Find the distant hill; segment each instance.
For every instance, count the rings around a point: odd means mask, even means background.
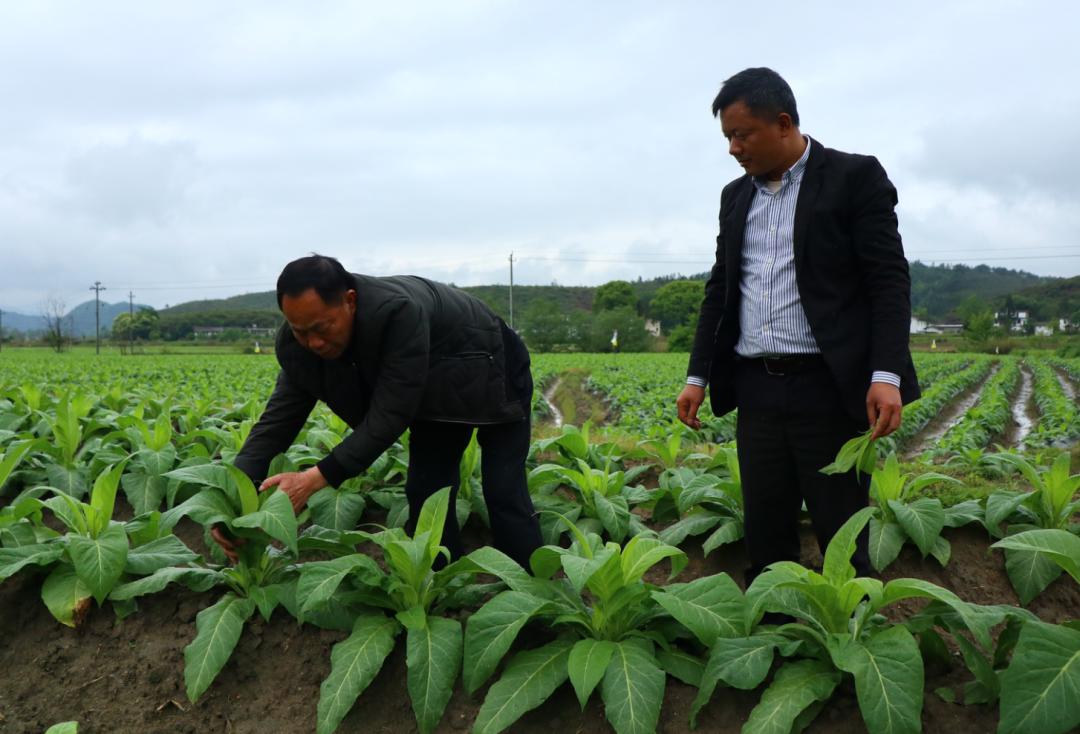
[[[1051,281],[989,300],[995,311],[1010,311],[1027,310],[1035,322],[1055,321],[1060,318],[1065,318],[1080,322],[1080,275],[1069,278],[1054,279]]]
[[[72,309],[65,315],[65,332],[80,338],[93,337],[95,333],[95,301],[89,300]],[[45,320],[43,314],[30,315],[11,312],[4,310],[3,315],[3,328],[5,332],[18,331],[30,334],[39,333],[45,331]],[[129,302],[109,303],[101,302],[100,327],[103,332],[108,331],[115,317],[121,313],[127,313],[129,309]],[[148,307],[142,304],[134,304],[134,311]]]
[[[1069,297],[1075,297],[1076,279],[1044,277],[1021,271],[986,266],[944,265],[932,266],[915,260],[910,264],[913,310],[925,309],[931,321],[939,321],[955,317],[955,310],[968,296],[975,295],[994,305],[1008,296],[1031,293],[1037,304],[1058,304],[1046,307],[1056,311],[1042,318],[1056,318],[1058,307],[1072,303]],[[274,291],[267,291],[224,298],[187,302],[159,311],[163,321],[198,319],[199,323],[212,323],[207,319],[210,314],[225,320],[219,325],[250,324],[257,314],[259,321],[279,319]],[[523,313],[533,301],[541,298],[553,301],[565,312],[574,309],[590,310],[595,286],[516,285],[514,289],[515,315]],[[679,279],[706,280],[708,272],[688,275],[671,275],[645,280],[630,281],[638,298],[640,310],[645,311],[657,289],[668,282]],[[487,303],[504,318],[509,315],[509,290],[506,284],[463,287]],[[1048,288],[1043,298],[1041,288]]]

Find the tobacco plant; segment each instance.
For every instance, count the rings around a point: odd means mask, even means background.
[[[293,596],[296,579],[297,523],[289,498],[277,488],[260,494],[246,475],[235,467],[209,464],[178,469],[169,473],[170,478],[201,485],[203,490],[160,516],[160,524],[168,529],[185,516],[207,527],[218,523],[243,542],[238,548],[238,562],[233,566],[218,567],[169,565],[142,579],[118,587],[110,597],[119,602],[160,591],[171,583],[181,583],[196,591],[205,591],[215,586],[224,586],[229,589],[217,603],[199,612],[196,619],[196,636],[185,649],[184,679],[188,698],[195,702],[215,679],[233,652],[246,622],[257,609],[267,621],[276,607]],[[285,546],[284,552],[272,546],[271,539]]]
[[[938,482],[948,482],[959,484],[958,480],[943,474],[928,472],[915,477],[902,473],[895,453],[890,453],[881,467],[874,470],[871,480],[870,495],[877,503],[870,521],[870,560],[876,570],[881,571],[895,560],[905,542],[913,541],[923,556],[931,555],[943,566],[947,564],[951,554],[950,543],[940,534],[945,527],[957,527],[970,522],[981,522],[984,510],[978,501],[971,500],[946,508],[939,499],[930,497],[913,498],[922,489]]]
[[[489,688],[473,729],[479,734],[495,734],[513,725],[524,713],[540,705],[568,678],[583,708],[598,685],[607,718],[618,734],[656,730],[667,676],[660,656],[668,644],[662,622],[670,621],[664,608],[653,597],[658,588],[642,579],[648,570],[667,557],[671,559],[672,577],[686,565],[686,554],[648,534],[636,535],[623,546],[610,541],[605,544],[596,533],[585,533],[567,521],[574,540],[570,547],[545,546],[534,552],[530,563],[537,578],[508,580],[510,589],[495,596],[469,618],[465,634],[464,684],[472,694],[491,676],[525,624],[535,618],[542,619],[560,635],[545,646],[516,653],[506,665],[499,680]],[[554,577],[560,570],[566,577]]]
[[[405,632],[407,655],[407,685],[418,727],[425,734],[433,730],[442,717],[462,665],[462,630],[460,620],[444,616],[444,612],[476,601],[493,587],[473,584],[476,574],[486,573],[521,584],[529,578],[513,560],[493,548],[482,548],[435,571],[436,560],[450,555],[441,542],[451,492],[448,487],[432,495],[423,506],[412,538],[399,528],[386,528],[374,533],[361,531],[342,533],[316,529],[304,537],[302,545],[340,555],[332,560],[303,564],[296,592],[296,612],[300,619],[336,608],[352,616],[350,636],[332,648],[330,674],[321,685],[317,716],[318,734],[334,732],[353,704],[378,673],[401,632]],[[381,549],[386,571],[367,554],[353,552],[358,542],[372,542]]]
[[[701,535],[711,530],[702,546],[705,557],[720,546],[740,540],[744,534],[744,507],[738,461],[735,448],[721,446],[713,460],[713,465],[721,456],[728,475],[722,477],[712,473],[701,473],[686,467],[666,471],[660,476],[652,518],[657,523],[672,523],[659,533],[661,540],[674,545],[680,545],[687,537]]]
[[[1080,499],[1074,498],[1080,487],[1080,474],[1070,475],[1070,455],[1062,452],[1048,469],[1041,470],[1022,456],[1007,454],[1002,458],[1017,468],[1033,488],[1032,492],[1003,491],[990,494],[986,504],[986,525],[991,534],[998,538],[1034,529],[1047,529],[1074,530],[1073,519],[1080,507]],[[1006,569],[1012,584],[1023,604],[1027,604],[1061,574],[1061,568],[1044,555],[1008,545],[1002,545],[1005,551]],[[1007,530],[1002,529],[1002,523],[1007,523]]]
[[[884,584],[877,579],[857,577],[850,562],[858,535],[874,513],[867,507],[852,516],[829,542],[821,574],[789,561],[772,564],[747,590],[746,636],[720,637],[712,646],[694,712],[707,702],[718,682],[749,690],[764,682],[776,653],[800,658],[782,664],[743,728],[743,732],[789,731],[807,726],[846,675],[853,678],[860,710],[870,734],[920,732],[924,680],[923,661],[919,643],[906,625],[891,625],[879,612],[901,599],[922,598],[937,602],[942,613],[951,614],[983,649],[994,649],[990,631],[1010,614],[1004,608],[972,606],[947,590],[920,579],[896,579]],[[802,621],[775,627],[754,627],[764,610],[791,615]]]
[[[601,469],[593,468],[585,460],[577,459],[577,470],[555,464],[543,464],[532,470],[529,475],[530,490],[540,494],[548,494],[558,486],[563,486],[573,491],[581,508],[578,524],[584,531],[598,533],[606,531],[610,539],[620,542],[646,529],[639,517],[630,511],[630,507],[650,500],[650,493],[641,486],[627,486],[641,472],[616,470],[608,463]]]

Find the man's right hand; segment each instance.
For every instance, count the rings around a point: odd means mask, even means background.
[[[696,430],[701,428],[701,422],[697,417],[697,413],[705,398],[705,388],[688,384],[684,388],[677,399],[678,417],[684,424]]]
[[[242,538],[231,538],[227,535],[227,531],[223,525],[217,523],[211,526],[210,534],[214,541],[219,545],[230,562],[235,565],[239,560],[238,548],[246,543]]]

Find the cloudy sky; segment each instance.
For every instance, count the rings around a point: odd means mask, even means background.
[[[415,273],[464,285],[506,281],[511,250],[517,283],[597,284],[611,279],[704,271],[711,264],[720,189],[740,173],[708,108],[722,80],[746,66],[770,65],[787,78],[799,102],[803,131],[835,148],[877,155],[899,189],[901,229],[909,259],[1003,266],[1063,277],[1080,273],[1080,80],[1080,5],[1070,2],[933,2],[828,4],[696,2],[550,2],[367,2],[3,3],[0,12],[0,308],[36,314],[48,296],[79,304],[95,279],[106,285],[105,301],[135,300],[156,306],[270,289],[285,262],[313,250],[337,256],[352,270],[377,274]]]

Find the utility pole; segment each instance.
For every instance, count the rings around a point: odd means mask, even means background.
[[[513,271],[514,255],[512,251],[509,256],[510,274],[509,297],[509,307],[510,327],[513,331],[514,325],[513,293]]]
[[[107,289],[99,283],[101,281],[95,281],[94,285],[88,289],[95,291],[95,334],[96,354],[100,354],[100,291]]]
[[[133,329],[134,325],[133,316],[133,291],[129,290],[129,322],[128,326],[129,338],[129,354],[133,354]]]

